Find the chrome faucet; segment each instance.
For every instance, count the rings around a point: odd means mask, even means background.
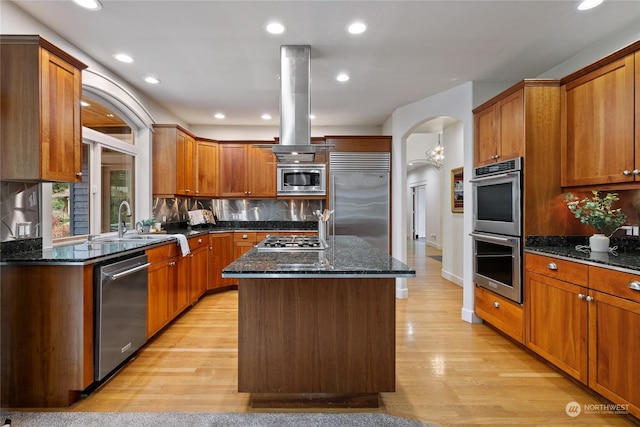
[[[129,204],[126,200],[123,200],[120,205],[118,211],[118,238],[122,238],[126,232],[127,230],[122,220],[122,207],[125,206],[126,208],[126,213],[125,215],[129,217],[132,215],[131,210],[131,208]]]

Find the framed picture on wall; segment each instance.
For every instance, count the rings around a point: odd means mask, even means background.
[[[463,190],[463,167],[459,167],[451,170],[451,211],[454,213],[463,213],[463,199],[464,195]]]

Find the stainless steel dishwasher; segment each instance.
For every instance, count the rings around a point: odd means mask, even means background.
[[[102,265],[96,267],[95,276],[95,335],[94,380],[101,381],[137,351],[146,341],[147,318],[148,270],[149,265],[146,254],[136,256]]]

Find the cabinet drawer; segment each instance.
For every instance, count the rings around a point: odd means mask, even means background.
[[[589,266],[589,288],[603,292],[608,294],[640,303],[640,274],[635,275],[630,273],[621,272],[609,269]],[[639,288],[638,290],[631,289],[630,286]]]
[[[198,236],[192,237],[188,239],[189,247],[191,251],[194,251],[202,247],[206,247],[208,246],[209,240],[207,234],[203,234]]]
[[[255,232],[234,232],[234,241],[246,241],[255,242],[257,237],[257,233]]]
[[[519,342],[524,344],[523,325],[523,307],[515,303],[481,287],[475,286],[475,314],[504,333]]]
[[[177,255],[177,246],[175,242],[171,242],[164,245],[146,250],[145,252],[148,258],[148,262],[152,264],[172,257]]]
[[[564,281],[570,282],[582,286],[587,286],[588,278],[588,267],[587,265],[560,259],[528,253],[525,253],[525,270],[533,272]]]

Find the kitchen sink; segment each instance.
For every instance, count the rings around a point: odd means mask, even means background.
[[[90,242],[101,243],[139,243],[146,242],[152,240],[156,241],[169,240],[173,238],[167,235],[150,235],[134,235],[126,236],[121,238],[113,236],[109,236],[93,238]]]

